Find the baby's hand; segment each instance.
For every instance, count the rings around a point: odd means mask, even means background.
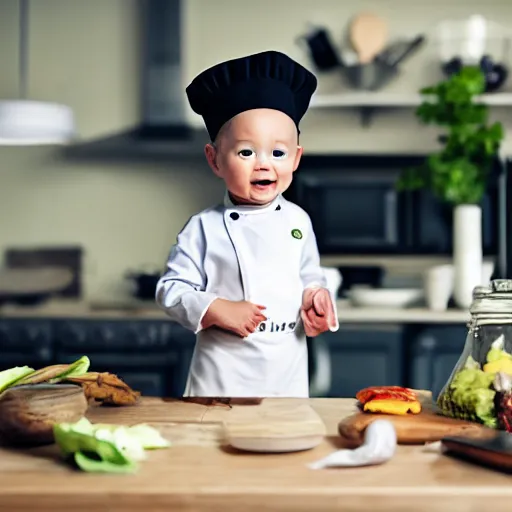
[[[309,337],[314,337],[326,331],[336,328],[336,321],[334,307],[328,290],[324,288],[309,289],[304,290],[301,311],[301,316],[304,326],[305,333]]]
[[[254,332],[259,324],[267,319],[263,314],[261,310],[267,309],[263,306],[254,304],[247,301],[242,301],[236,302],[223,299],[215,299],[211,304],[203,318],[202,327],[205,329],[212,326],[216,326],[222,329],[230,331],[238,335],[243,338]]]

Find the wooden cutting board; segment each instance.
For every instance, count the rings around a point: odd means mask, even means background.
[[[422,405],[422,412],[418,414],[395,415],[357,412],[341,421],[338,426],[339,433],[350,446],[358,446],[363,443],[365,431],[369,424],[378,419],[385,419],[392,422],[396,430],[398,444],[421,444],[438,441],[447,436],[465,436],[475,438],[486,438],[495,434],[495,430],[473,422],[455,419],[440,415],[434,403],[430,392],[422,391],[417,391]]]
[[[280,400],[264,399],[253,407],[245,405],[234,405],[230,408],[222,407],[209,407],[202,419],[203,422],[223,422],[226,443],[235,448],[240,450],[256,452],[279,453],[308,450],[314,448],[322,442],[326,433],[326,428],[320,417],[311,407],[308,399],[292,399]]]

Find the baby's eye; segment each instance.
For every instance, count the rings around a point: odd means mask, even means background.
[[[278,158],[283,158],[286,154],[285,152],[281,150],[276,149],[274,150],[273,151],[273,157]]]
[[[244,149],[240,151],[239,152],[238,154],[243,157],[250,157],[253,155],[253,151],[249,149]]]

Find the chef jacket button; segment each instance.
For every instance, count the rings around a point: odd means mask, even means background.
[[[275,210],[277,210],[275,211],[281,210],[281,206],[279,205],[278,205]]]
[[[235,220],[239,219],[239,214],[236,212],[232,212],[230,215],[231,219]]]

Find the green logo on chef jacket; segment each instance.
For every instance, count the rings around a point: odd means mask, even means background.
[[[303,236],[302,233],[299,229],[293,229],[291,232],[292,236],[296,239],[302,239]]]

